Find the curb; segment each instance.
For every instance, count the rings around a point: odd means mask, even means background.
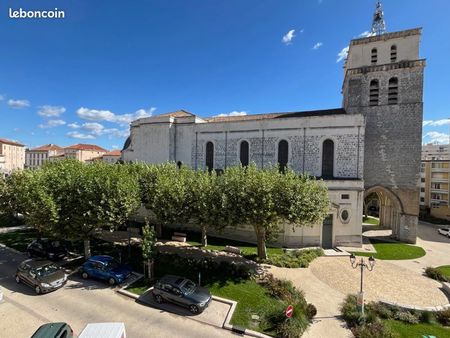
[[[19,254],[23,255],[24,253],[17,250],[9,247],[5,245],[0,243],[0,248],[4,248],[9,250],[17,254]]]
[[[136,272],[133,272],[131,273],[137,276],[137,278],[131,282],[124,285],[119,289],[115,292],[117,292],[121,294],[137,300],[140,296],[126,290],[125,289],[129,287],[131,285],[135,283],[144,277],[144,275]],[[145,291],[145,293],[148,292],[149,289]]]
[[[387,305],[396,306],[405,309],[410,310],[414,310],[432,312],[439,312],[450,308],[450,304],[447,304],[439,306],[424,307],[411,305],[405,305],[390,301],[380,300],[380,302]]]

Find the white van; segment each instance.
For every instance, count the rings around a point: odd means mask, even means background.
[[[126,338],[125,323],[112,323],[91,323],[86,326],[77,338]]]

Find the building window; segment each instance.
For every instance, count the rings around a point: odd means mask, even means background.
[[[249,143],[246,141],[242,141],[240,144],[240,161],[242,166],[248,166],[249,162]]]
[[[398,100],[398,78],[394,77],[389,80],[388,91],[388,104],[397,104]]]
[[[424,197],[420,197],[420,202],[425,202],[425,198]]]
[[[323,142],[322,157],[322,177],[326,179],[328,179],[333,178],[334,174],[334,143],[332,140],[328,139]]]
[[[206,145],[206,154],[205,163],[206,167],[210,173],[214,168],[214,144],[211,142],[207,142]]]
[[[397,49],[396,45],[392,45],[391,47],[391,51],[390,58],[391,62],[396,62],[397,60]]]
[[[378,105],[379,93],[379,84],[378,80],[375,79],[370,82],[370,86],[369,105],[372,106],[376,106]]]
[[[350,195],[348,194],[342,194],[341,197],[341,199],[345,199],[346,200],[350,199]]]
[[[279,168],[281,172],[284,172],[288,163],[289,155],[288,157],[289,147],[288,142],[285,140],[281,140],[278,145],[278,160]]]
[[[421,178],[421,182],[425,182],[425,178]]]
[[[371,51],[371,64],[376,64],[377,62],[377,49],[375,48],[374,47]]]
[[[422,187],[420,191],[423,192],[425,192],[425,188]]]

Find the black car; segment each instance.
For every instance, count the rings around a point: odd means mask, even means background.
[[[68,252],[66,247],[60,241],[46,238],[40,238],[42,239],[37,239],[30,243],[27,248],[27,252],[29,257],[40,257],[45,258],[56,261],[62,259],[66,256]]]
[[[15,279],[17,283],[24,283],[34,288],[36,294],[46,293],[57,289],[63,286],[67,280],[67,275],[63,269],[51,261],[43,259],[30,259],[23,262],[18,266]]]
[[[190,280],[182,277],[171,275],[165,275],[164,277],[157,281],[152,292],[155,299],[159,304],[166,301],[188,308],[191,313],[196,314],[201,313],[208,306],[212,299],[211,294],[208,289],[198,286]]]

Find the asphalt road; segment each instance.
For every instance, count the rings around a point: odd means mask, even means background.
[[[193,317],[184,317],[139,304],[129,298],[118,294],[106,285],[96,281],[85,280],[72,276],[66,286],[54,292],[43,295],[35,295],[33,289],[23,284],[15,284],[14,275],[18,264],[25,259],[24,255],[14,253],[4,248],[0,248],[0,285],[4,294],[4,300],[0,304],[0,337],[9,338],[29,338],[40,325],[49,322],[68,322],[78,335],[87,323],[100,322],[125,322],[128,338],[152,337],[189,337],[204,338],[237,337],[229,331],[199,322]]]

